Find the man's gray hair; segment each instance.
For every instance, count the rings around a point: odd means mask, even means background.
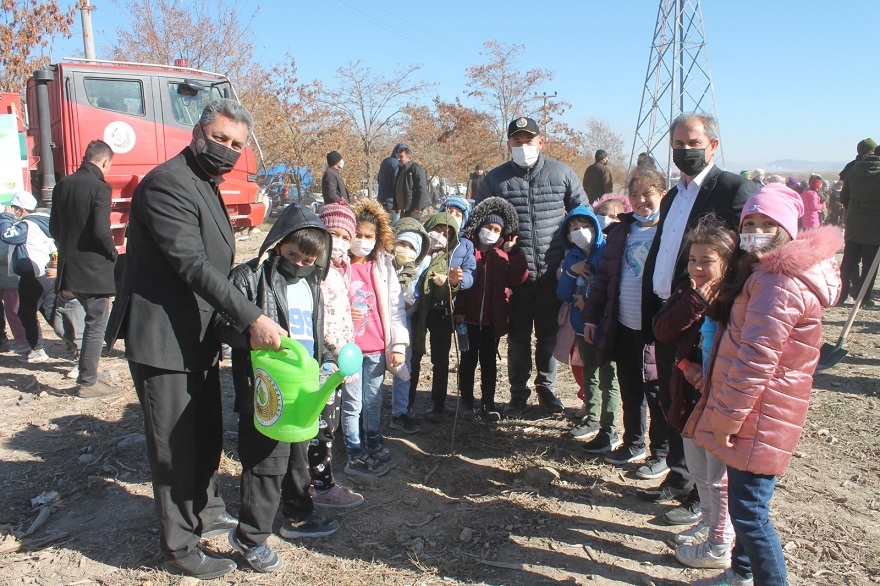
[[[719,139],[719,133],[717,121],[713,116],[703,113],[684,113],[676,117],[671,123],[669,131],[670,142],[672,142],[674,133],[678,125],[696,120],[700,121],[703,125],[708,138],[711,141]]]
[[[250,112],[243,105],[236,101],[228,98],[220,98],[208,103],[201,115],[199,122],[203,127],[208,125],[214,121],[219,114],[239,123],[246,123],[249,135],[253,132],[254,122]]]

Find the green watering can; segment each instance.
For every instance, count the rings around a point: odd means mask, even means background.
[[[268,437],[278,441],[294,443],[310,440],[316,436],[319,426],[319,415],[333,393],[345,378],[360,371],[363,361],[363,353],[354,343],[344,345],[337,358],[339,370],[333,372],[319,389],[319,365],[300,342],[281,336],[281,351],[262,350],[250,352],[254,374],[254,424],[259,431]]]

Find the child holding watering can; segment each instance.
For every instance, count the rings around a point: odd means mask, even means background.
[[[285,520],[279,532],[284,538],[328,536],[338,529],[339,523],[315,512],[310,490],[311,481],[307,453],[309,441],[289,443],[272,439],[257,429],[254,420],[255,381],[246,333],[239,334],[218,314],[215,318],[215,331],[219,339],[232,347],[232,368],[236,397],[236,410],[239,414],[239,454],[242,465],[239,525],[229,533],[229,544],[243,555],[249,566],[258,572],[272,572],[282,567],[282,561],[267,542],[280,500]],[[328,270],[332,247],[331,234],[316,215],[303,206],[291,204],[280,215],[259,250],[259,257],[237,266],[230,275],[230,281],[266,314],[289,331],[289,337],[302,344],[327,372],[335,369],[336,357],[325,347],[323,332],[323,304],[320,283]]]

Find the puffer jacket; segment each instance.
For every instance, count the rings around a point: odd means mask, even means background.
[[[880,230],[876,229],[880,221],[880,165],[880,155],[867,155],[862,160],[857,162],[848,173],[841,194],[841,201],[846,209],[846,232],[845,237],[847,241],[870,245],[880,245]]]
[[[478,203],[491,196],[501,197],[511,203],[516,209],[519,219],[518,245],[524,250],[529,267],[529,281],[555,286],[557,270],[563,258],[563,250],[561,244],[555,236],[559,227],[567,212],[579,205],[587,205],[587,198],[579,178],[568,165],[541,155],[533,167],[525,169],[510,161],[497,167],[488,173],[482,182],[476,199]]]
[[[581,290],[585,288],[582,296],[586,299],[593,280],[600,267],[605,245],[605,236],[591,207],[583,206],[578,206],[565,216],[559,230],[559,239],[566,252],[562,263],[561,272],[557,286],[557,297],[564,303],[571,304],[568,312],[570,324],[576,334],[583,335],[584,325],[581,311],[575,306],[574,297]],[[567,225],[570,219],[575,216],[582,216],[587,218],[594,228],[595,238],[591,245],[589,255],[585,254],[581,249],[573,244],[568,237]],[[592,273],[588,278],[570,271],[571,266],[586,260]]]
[[[602,366],[617,358],[614,352],[618,325],[619,307],[619,287],[627,239],[632,225],[636,221],[631,213],[619,214],[620,221],[607,229],[606,234],[605,248],[600,267],[585,303],[582,317],[585,324],[597,324],[596,340],[598,365]],[[645,382],[657,379],[654,343],[644,345],[642,375]]]
[[[780,475],[786,472],[806,419],[814,372],[818,362],[822,337],[822,309],[832,306],[839,297],[841,282],[834,255],[844,242],[839,228],[827,226],[801,233],[797,240],[763,255],[735,301],[726,328],[719,328],[707,378],[710,382],[682,433],[733,468],[757,474]],[[730,435],[734,446],[730,449],[716,441],[715,433]]]

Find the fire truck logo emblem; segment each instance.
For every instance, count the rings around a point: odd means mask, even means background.
[[[255,415],[258,422],[262,425],[266,427],[270,426],[277,422],[281,415],[283,406],[283,398],[279,387],[273,378],[265,371],[261,369],[255,369],[254,400]]]
[[[136,141],[136,136],[133,128],[127,123],[120,121],[114,121],[107,125],[103,134],[103,139],[111,148],[115,154],[127,153],[133,149]]]

